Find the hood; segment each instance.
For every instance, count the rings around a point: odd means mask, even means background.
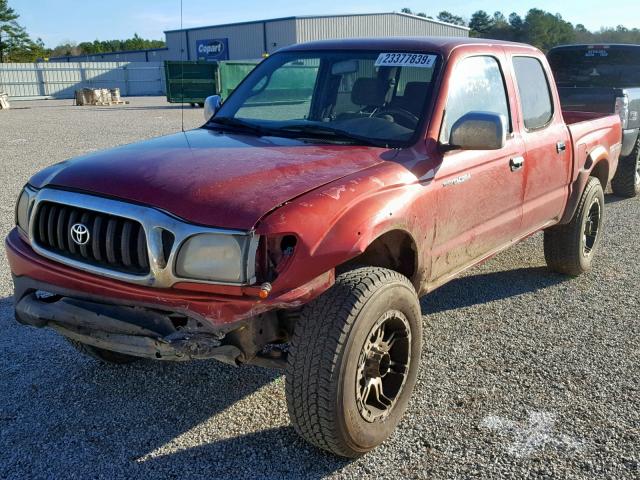
[[[382,148],[328,144],[309,144],[293,139],[236,135],[204,129],[198,129],[94,153],[47,168],[33,177],[30,183],[37,188],[52,186],[127,200],[162,209],[190,222],[214,227],[249,230],[268,212],[289,200],[345,176],[382,162],[382,155],[391,151]]]

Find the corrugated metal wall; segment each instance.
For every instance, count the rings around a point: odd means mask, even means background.
[[[267,50],[270,54],[285,46],[291,45],[296,43],[296,23],[294,19],[289,19],[280,21],[268,22],[266,28]]]
[[[297,43],[316,40],[329,39],[363,37],[417,36],[445,36],[468,37],[469,30],[409,15],[392,13],[388,14],[371,14],[319,17],[300,18],[296,19]]]
[[[73,98],[75,90],[82,88],[120,88],[122,96],[164,95],[165,89],[163,62],[73,62],[69,63],[0,64],[0,91],[4,91],[9,94],[10,98],[35,98],[40,97]]]

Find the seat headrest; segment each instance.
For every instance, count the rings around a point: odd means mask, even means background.
[[[352,88],[351,97],[352,104],[363,106],[370,106],[379,107],[385,105],[386,87],[384,83],[375,78],[361,77],[356,80]]]

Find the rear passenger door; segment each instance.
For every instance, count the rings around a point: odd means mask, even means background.
[[[550,86],[550,80],[542,63],[538,58],[530,56],[512,56],[512,62],[520,106],[523,139],[526,151],[524,166],[524,175],[525,181],[523,211],[523,223],[529,231],[534,231],[547,224],[554,219],[558,219],[564,210],[571,168],[571,140],[560,111],[556,107]]]
[[[435,177],[437,195],[437,215],[432,254],[432,268],[431,281],[436,284],[519,237],[521,230],[521,223],[523,188],[523,171],[513,165],[520,165],[524,151],[523,143],[512,125],[512,113],[501,63],[507,59],[503,56],[480,55],[467,57],[458,61],[451,74],[445,113],[440,132],[439,144],[446,146],[449,142],[450,129],[458,119],[469,112],[478,111],[495,113],[502,116],[508,133],[505,146],[499,150],[452,150],[444,154],[441,165]]]

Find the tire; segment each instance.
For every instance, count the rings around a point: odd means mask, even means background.
[[[351,458],[359,456],[374,448],[387,439],[401,420],[416,382],[422,343],[422,317],[418,299],[414,288],[407,278],[396,272],[378,267],[362,267],[340,274],[332,288],[303,308],[291,341],[286,374],[286,394],[289,416],[298,434],[313,445],[337,455]],[[376,388],[370,386],[378,381],[378,377],[383,392],[392,400],[387,405],[376,401]]]
[[[611,182],[611,186],[614,194],[621,197],[632,198],[640,194],[640,135],[634,148],[630,155],[620,158],[617,171]]]
[[[122,365],[132,363],[141,359],[140,358],[108,350],[85,344],[69,338],[64,338],[78,351],[83,354],[105,363]]]
[[[544,250],[546,262],[550,269],[559,273],[575,276],[591,270],[593,258],[599,246],[602,235],[604,204],[604,195],[602,185],[597,178],[591,176],[586,186],[573,217],[569,223],[552,227],[544,231]]]

